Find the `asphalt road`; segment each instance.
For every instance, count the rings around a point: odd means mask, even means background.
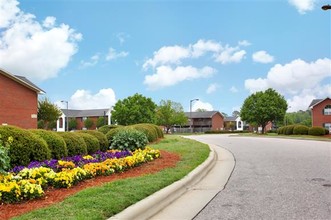
[[[232,152],[236,160],[236,164],[231,176],[224,190],[218,193],[194,219],[196,220],[219,219],[289,219],[304,219],[311,220],[315,219],[322,220],[331,219],[331,142],[271,138],[249,137],[243,137],[223,135],[202,135],[189,137],[208,144],[214,144],[225,148]]]

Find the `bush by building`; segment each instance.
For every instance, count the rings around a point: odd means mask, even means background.
[[[82,155],[86,155],[87,153],[87,147],[85,142],[83,138],[76,133],[74,132],[58,132],[63,138],[66,143],[67,148],[68,152],[68,156]]]

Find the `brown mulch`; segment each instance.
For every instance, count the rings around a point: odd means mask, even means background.
[[[42,208],[63,201],[67,197],[76,193],[86,188],[90,187],[99,186],[105,183],[114,181],[116,180],[139,176],[158,172],[166,168],[175,167],[177,162],[180,160],[180,156],[176,154],[164,151],[161,150],[161,157],[157,159],[126,171],[122,173],[118,173],[107,176],[101,176],[88,180],[82,182],[68,189],[53,189],[46,190],[44,197],[37,199],[16,204],[4,204],[0,205],[0,220],[9,219],[15,216],[21,215],[36,209]]]

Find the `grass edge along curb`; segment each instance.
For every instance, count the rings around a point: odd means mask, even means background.
[[[210,152],[208,158],[201,164],[192,171],[186,175],[183,179],[177,181],[160,190],[140,201],[130,206],[121,212],[114,216],[108,219],[109,220],[134,219],[149,219],[181,196],[188,191],[189,187],[200,181],[211,169],[216,162],[217,157],[214,150],[209,146]]]
[[[181,155],[181,159],[175,168],[167,168],[157,173],[105,183],[104,185],[83,190],[74,195],[67,198],[60,203],[44,208],[36,210],[14,218],[15,219],[102,219],[106,219],[122,211],[131,205],[143,199],[176,181],[181,179],[206,160],[210,152],[208,145],[195,141],[186,139],[179,136],[172,136],[168,136],[159,143],[151,146],[155,149],[164,150]]]

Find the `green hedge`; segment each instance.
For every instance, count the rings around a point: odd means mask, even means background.
[[[307,135],[308,133],[309,127],[308,127],[304,125],[295,125],[293,130],[293,134],[296,135]]]
[[[45,140],[51,152],[51,158],[54,159],[60,159],[67,156],[68,155],[68,151],[64,139],[56,132],[40,129],[34,129],[29,131],[37,135],[41,138]]]
[[[285,135],[293,135],[293,132],[295,125],[289,125],[285,127]]]
[[[88,154],[92,154],[100,150],[100,144],[97,138],[92,135],[87,133],[77,132],[76,134],[83,138],[86,144]]]
[[[87,147],[85,142],[83,138],[76,133],[72,132],[58,132],[63,138],[66,143],[68,152],[68,156],[82,155],[86,155],[87,153]]]
[[[0,126],[0,131],[1,137],[3,141],[7,141],[8,137],[12,137],[13,141],[10,146],[9,153],[11,167],[21,165],[26,166],[32,161],[42,161],[46,160],[51,159],[51,152],[47,145],[46,141],[31,132],[27,130],[12,126]]]
[[[82,130],[84,131],[80,131],[78,132],[86,133],[92,135],[98,139],[100,146],[100,150],[103,151],[107,151],[109,148],[108,139],[107,141],[106,135],[101,132],[93,130]]]
[[[98,131],[104,133],[102,134],[107,134],[110,130],[120,127],[124,127],[120,125],[103,125],[105,126],[100,126],[102,127],[98,128]]]
[[[135,129],[144,133],[148,139],[149,142],[153,142],[157,140],[158,138],[158,134],[155,128],[155,127],[150,124],[138,124],[130,126]]]
[[[308,133],[308,135],[319,136],[325,135],[325,128],[321,127],[316,126],[309,128]]]

